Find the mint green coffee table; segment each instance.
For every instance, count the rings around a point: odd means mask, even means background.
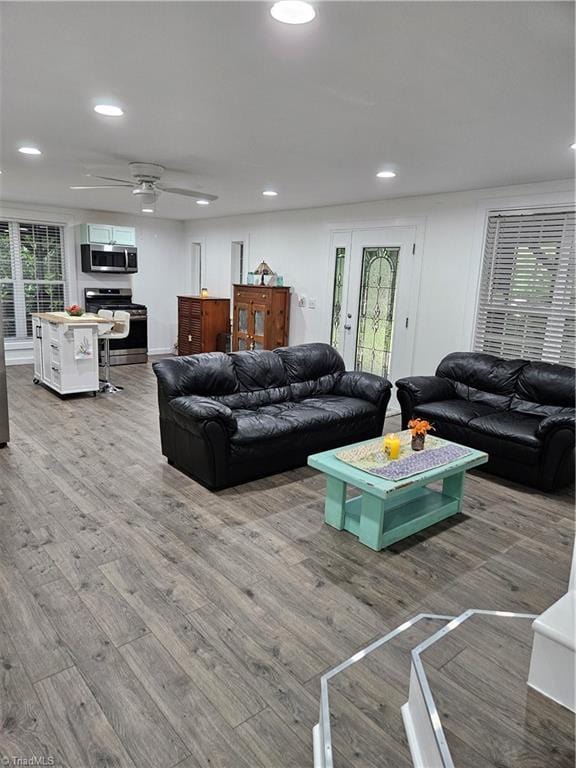
[[[336,457],[344,448],[334,449],[308,457],[308,465],[326,474],[325,523],[339,530],[345,530],[357,536],[360,542],[374,550],[380,550],[461,511],[465,472],[488,461],[488,454],[474,450],[465,456],[454,461],[398,481],[387,480],[348,464]],[[347,499],[347,485],[355,487],[361,492],[358,496]],[[431,490],[427,485],[442,480],[442,490]],[[371,440],[347,448],[365,445],[375,441]]]

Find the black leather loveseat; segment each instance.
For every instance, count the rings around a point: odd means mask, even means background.
[[[162,451],[171,463],[210,489],[219,489],[302,465],[310,454],[381,435],[391,387],[386,379],[365,373],[345,372],[342,357],[328,344],[313,343],[267,351],[245,351],[226,354],[219,352],[166,359],[153,365],[158,383]]]
[[[433,423],[437,435],[488,452],[490,460],[483,468],[498,475],[545,490],[554,490],[570,483],[574,476],[575,418],[575,370],[569,367],[523,360],[505,360],[491,355],[474,353],[453,353],[442,359],[435,376],[409,377],[396,382],[404,427],[412,416],[424,418]]]

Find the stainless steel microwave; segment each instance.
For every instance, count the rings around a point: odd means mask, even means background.
[[[116,245],[92,244],[81,244],[82,272],[134,273],[138,272],[138,264],[137,249],[134,247],[127,247]]]

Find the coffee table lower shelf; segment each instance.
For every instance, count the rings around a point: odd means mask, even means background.
[[[396,492],[391,498],[383,499],[364,491],[354,498],[346,499],[346,482],[333,477],[326,476],[327,486],[325,508],[325,522],[338,530],[345,530],[358,537],[361,543],[375,550],[381,550],[444,519],[460,512],[465,472],[461,471],[444,478],[442,492],[433,490],[424,486]]]

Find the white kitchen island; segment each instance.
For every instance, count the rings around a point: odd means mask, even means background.
[[[95,395],[99,390],[99,362],[98,329],[110,330],[112,324],[96,315],[86,313],[79,317],[70,316],[65,312],[32,313],[34,352],[34,383],[42,383],[62,395],[86,392],[91,392]]]

